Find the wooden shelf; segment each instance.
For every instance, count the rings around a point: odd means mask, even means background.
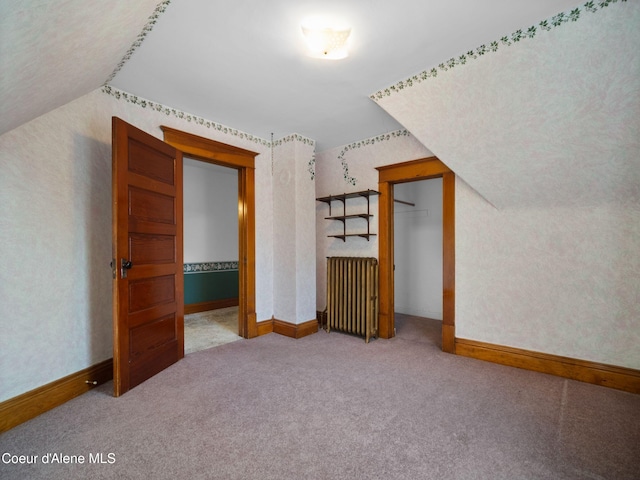
[[[333,200],[343,201],[354,198],[368,198],[372,196],[380,195],[380,192],[373,190],[366,190],[363,191],[333,195],[317,198],[316,200],[330,204]]]
[[[368,242],[371,237],[377,235],[369,231],[370,219],[374,216],[370,212],[370,204],[369,200],[371,196],[380,195],[380,192],[372,190],[361,191],[328,196],[324,197],[320,197],[315,200],[329,204],[329,216],[324,219],[341,221],[343,224],[343,234],[328,235],[329,238],[338,238],[344,241],[349,237],[359,237],[367,239]],[[367,213],[346,214],[346,209],[347,199],[366,198],[367,202]],[[365,220],[367,224],[367,232],[361,233],[347,233],[347,220],[360,218]],[[342,202],[342,215],[332,215],[332,202],[337,201]]]
[[[337,220],[344,221],[351,218],[359,218],[368,219],[373,217],[373,215],[371,214],[366,214],[362,213],[364,214],[359,214],[343,215],[339,216],[325,217],[325,219],[330,220]]]
[[[338,238],[344,240],[342,241],[346,241],[346,238],[351,237],[360,237],[368,239],[373,236],[376,236],[376,234],[368,233],[363,233],[361,234],[355,233],[351,234],[346,234],[328,235],[328,238]]]

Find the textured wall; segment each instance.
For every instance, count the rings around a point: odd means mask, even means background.
[[[273,206],[273,211],[278,213],[274,218],[274,271],[279,272],[274,277],[274,316],[278,319],[296,324],[296,297],[297,293],[296,250],[297,245],[296,238],[292,232],[296,231],[295,184],[295,145],[291,142],[274,149],[273,172],[274,183]]]
[[[456,336],[633,368],[640,368],[640,102],[640,28],[640,2],[621,2],[591,11],[584,10],[574,21],[561,22],[547,30],[539,28],[536,35],[498,48],[424,78],[376,97],[378,102],[458,174],[456,198]]]
[[[378,172],[375,167],[393,164],[432,156],[431,152],[404,130],[366,140],[339,148],[325,151],[317,154],[316,169],[316,197],[320,197],[369,189],[378,190]],[[359,237],[349,238],[344,243],[341,239],[330,238],[326,236],[342,231],[342,222],[326,220],[330,213],[327,204],[316,201],[316,234],[317,250],[316,263],[317,293],[316,302],[318,311],[323,311],[326,307],[326,256],[345,256],[378,257],[378,239],[375,235],[368,240]],[[366,201],[361,198],[348,201],[347,214],[366,212]],[[371,232],[378,233],[378,197],[374,196],[370,199],[373,218],[370,224]],[[350,226],[355,229],[367,229],[362,220],[354,220]],[[341,202],[333,202],[333,207],[342,209]],[[334,210],[333,215],[341,214]]]
[[[0,103],[3,107],[3,113],[0,117],[0,135],[24,123],[94,90],[104,83],[112,73],[115,66],[131,51],[133,41],[143,39],[148,31],[142,29],[156,19],[165,10],[169,0],[141,0],[134,2],[123,0],[98,1],[94,0],[67,0],[63,1],[23,0],[19,2],[1,2],[0,7],[0,31],[2,35],[0,46],[0,57],[3,73],[0,77]]]
[[[296,299],[297,323],[316,319],[316,274],[315,270],[316,248],[316,225],[314,212],[315,204],[315,177],[312,173],[310,162],[314,160],[314,152],[315,146],[303,141],[295,141],[296,168],[295,185],[296,226],[295,233],[297,243],[296,250],[296,269],[298,277],[297,281],[298,293]]]
[[[549,19],[546,29],[538,25],[532,38],[521,32],[519,37],[513,35],[505,43],[497,38],[495,43],[464,56],[464,63],[454,58],[451,65],[436,69],[437,74],[422,79],[422,74],[415,79],[374,95],[377,102],[470,185],[496,207],[575,205],[599,205],[610,202],[620,203],[640,203],[640,50],[640,1],[616,2],[593,13],[583,6],[579,17],[564,16],[564,21]]]
[[[288,142],[276,142],[274,149],[273,175],[274,181],[273,209],[277,214],[274,220],[274,314],[276,319],[296,324],[315,319],[315,259],[316,255],[314,206],[315,183],[312,168],[314,145],[302,137],[292,136]]]
[[[0,349],[0,401],[19,394],[111,357],[111,277],[109,265],[111,257],[111,173],[109,115],[97,121],[91,98],[97,95],[92,94],[33,121],[0,137],[1,174],[0,179],[0,235],[5,259],[0,274],[0,320],[3,332]]]
[[[638,369],[640,365],[640,241],[640,206],[603,205],[598,207],[540,207],[497,210],[480,197],[462,181],[457,181],[456,201],[456,336]]]
[[[273,241],[270,167],[268,142],[219,125],[209,125],[180,112],[157,111],[146,102],[127,101],[123,96],[96,91],[0,136],[0,242],[3,247],[3,266],[0,270],[0,366],[0,401],[7,399],[112,357],[111,281],[111,116],[115,115],[157,137],[163,136],[158,125],[166,125],[261,153],[256,159],[256,264],[257,320],[271,319],[273,300],[271,258]]]

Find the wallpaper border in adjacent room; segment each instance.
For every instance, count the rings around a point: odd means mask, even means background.
[[[184,273],[196,273],[214,271],[227,271],[238,270],[238,261],[216,261],[212,262],[207,262],[185,263],[184,266]]]

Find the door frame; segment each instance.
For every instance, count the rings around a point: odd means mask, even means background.
[[[435,156],[386,166],[376,167],[379,173],[379,269],[379,333],[381,338],[392,338],[395,334],[394,301],[394,199],[393,188],[394,184],[442,177],[443,185],[443,310],[442,333],[442,351],[455,354],[455,174]]]
[[[239,335],[248,339],[258,336],[256,313],[255,263],[255,158],[258,153],[212,140],[165,126],[161,126],[164,136],[164,141],[178,149],[190,157],[200,161],[232,168],[238,170],[238,219],[239,241]]]

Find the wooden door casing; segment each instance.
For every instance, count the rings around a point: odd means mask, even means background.
[[[376,168],[379,172],[378,189],[381,193],[379,199],[379,291],[380,305],[379,328],[381,338],[392,338],[395,334],[394,303],[394,251],[393,218],[393,188],[395,184],[441,177],[443,181],[443,311],[442,334],[442,351],[455,354],[455,174],[435,156]]]
[[[258,153],[178,130],[165,126],[161,126],[165,142],[179,149],[184,154],[201,161],[236,169],[238,173],[238,183],[239,273],[239,335],[248,339],[258,336],[258,332],[256,312],[256,281],[255,186],[255,158]]]
[[[114,272],[113,304],[114,362],[114,395],[119,396],[184,357],[183,253],[182,236],[182,153],[164,142],[115,117],[113,121],[113,250]],[[129,270],[121,267],[128,260],[132,265]]]

